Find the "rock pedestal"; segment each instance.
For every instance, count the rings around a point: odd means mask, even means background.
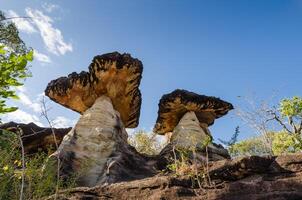
[[[138,165],[147,166],[145,158],[139,156],[136,151],[127,144],[127,134],[118,112],[113,107],[110,99],[105,96],[100,96],[95,102],[92,107],[85,111],[75,126],[64,138],[58,150],[53,156],[59,157],[61,162],[61,171],[60,175],[67,177],[75,173],[79,173],[78,185],[83,186],[92,186],[115,182],[122,180],[134,179],[138,178],[141,174],[135,174],[136,170],[129,170],[129,168],[135,168],[139,169]],[[144,170],[140,172],[144,174],[143,178],[152,174],[152,168]]]
[[[202,143],[207,140],[211,136],[207,134],[203,128],[199,125],[199,122],[194,112],[187,112],[181,119],[177,126],[175,128],[173,132],[171,137],[170,142],[177,147],[183,148],[187,149],[198,145],[200,146],[204,145]]]
[[[225,159],[230,157],[226,149],[225,149],[220,145],[215,144],[210,142],[212,136],[210,134],[209,130],[205,127],[201,127],[199,121],[194,112],[191,111],[186,113],[181,119],[177,126],[175,128],[173,132],[170,140],[171,144],[166,148],[170,149],[172,145],[177,148],[184,149],[191,149],[195,148],[204,159],[206,155],[205,148],[207,146],[208,158],[211,160],[218,160]]]

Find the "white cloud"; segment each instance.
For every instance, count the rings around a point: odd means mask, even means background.
[[[22,123],[30,123],[32,122],[39,126],[43,126],[43,125],[37,116],[35,115],[30,114],[22,110],[18,109],[18,110],[7,114],[3,117],[3,121],[10,122],[8,121],[12,121]]]
[[[76,122],[75,120],[71,120],[66,118],[62,116],[59,116],[55,118],[52,123],[53,125],[53,127],[58,128],[65,128],[72,127],[74,126]]]
[[[34,27],[32,23],[30,21],[31,19],[20,18],[16,18],[11,20],[14,22],[18,29],[19,30],[29,34],[32,33],[38,32],[37,31]],[[7,13],[7,17],[20,17],[17,13],[12,10],[8,10]]]
[[[26,87],[22,86],[19,87],[17,87],[17,95],[19,96],[19,100],[17,102],[24,106],[20,107],[22,108],[14,112],[8,113],[4,115],[4,116],[0,118],[5,122],[14,121],[14,122],[25,123],[29,123],[33,122],[39,126],[44,126],[42,122],[43,120],[45,123],[45,118],[41,115],[42,111],[42,105],[41,101],[43,97],[45,97],[44,93],[38,94],[35,99],[31,99],[28,94]],[[63,116],[57,116],[54,120],[50,120],[53,127],[58,128],[72,127],[76,124],[76,120],[72,119],[69,119]],[[25,107],[29,112],[24,111]],[[46,107],[48,107],[47,104]]]
[[[41,53],[36,50],[34,50],[34,58],[39,61],[43,63],[51,63],[51,59],[46,55]]]
[[[27,15],[32,18],[33,22],[36,26],[40,32],[40,34],[47,49],[50,52],[57,55],[63,55],[67,52],[70,51],[70,53],[73,49],[73,48],[71,43],[66,43],[60,30],[56,28],[53,27],[53,22],[52,18],[46,15],[41,11],[39,10],[35,10],[30,8],[26,8],[25,10]]]
[[[18,92],[19,91],[17,95],[19,96],[19,102],[24,105],[31,109],[32,109],[32,111],[36,113],[41,114],[41,109],[40,98],[39,96],[33,101],[28,97],[26,93],[26,89],[22,88],[20,91],[20,88],[17,88]]]
[[[50,13],[55,10],[61,7],[57,6],[59,5],[48,3],[44,3],[43,2],[42,7],[46,12]]]

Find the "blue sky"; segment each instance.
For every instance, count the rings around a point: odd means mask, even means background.
[[[79,72],[87,69],[93,56],[113,51],[128,52],[134,57],[138,58],[144,63],[144,69],[141,87],[143,98],[139,128],[150,130],[153,126],[157,117],[158,103],[161,96],[178,88],[186,89],[201,94],[219,97],[232,103],[236,108],[242,105],[242,98],[249,95],[261,99],[270,99],[272,95],[277,94],[277,98],[271,104],[283,98],[301,94],[302,56],[302,1],[278,0],[255,0],[251,1],[239,0],[200,1],[196,0],[155,1],[147,0],[118,1],[114,0],[108,1],[42,1],[34,0],[28,1],[0,0],[0,7],[10,15],[31,16],[35,19],[27,23],[22,20],[16,21],[22,37],[27,44],[35,49],[38,55],[32,65],[31,70],[33,77],[26,80],[25,85],[19,92],[21,98],[19,102],[9,102],[20,107],[19,111],[3,118],[7,120],[26,121],[31,120],[46,125],[45,121],[39,117],[38,100],[50,80],[67,75],[74,71]],[[246,127],[233,111],[226,116],[217,120],[211,128],[214,137],[226,139],[232,135],[237,124],[242,127],[240,138],[246,138],[256,133],[252,130]],[[65,126],[72,124],[78,119],[79,115],[59,105],[49,101],[51,108],[50,117]]]

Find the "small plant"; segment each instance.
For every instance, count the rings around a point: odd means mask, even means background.
[[[55,164],[47,159],[52,151],[45,152],[41,151],[32,155],[24,155],[24,167],[23,164],[20,144],[16,134],[5,130],[0,130],[0,199],[21,199],[37,199],[54,194],[56,192],[57,184],[60,189],[75,187],[76,175],[66,181],[61,180],[57,181],[56,170],[53,166]],[[24,183],[22,180],[24,177]]]
[[[197,183],[200,188],[202,187],[202,181],[207,186],[213,185],[210,177],[208,171],[209,171],[208,160],[208,146],[212,141],[212,137],[208,136],[199,142],[193,134],[188,134],[189,143],[193,144],[188,147],[177,147],[177,144],[174,145],[172,150],[174,155],[171,163],[167,167],[168,170],[172,172],[177,176],[189,176],[193,183]],[[205,149],[205,155],[204,160],[201,161],[197,159],[197,154],[200,149]]]
[[[164,146],[165,142],[158,139],[154,133],[148,133],[142,130],[141,130],[131,135],[128,139],[128,143],[135,148],[138,152],[143,153],[149,155],[155,155],[159,153]]]

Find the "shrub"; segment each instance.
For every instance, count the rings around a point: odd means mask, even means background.
[[[294,153],[301,152],[302,150],[302,139],[300,135],[296,134],[290,134],[286,132],[277,132],[273,133],[269,133],[267,136],[272,142],[272,151],[273,155],[279,155],[287,153]],[[228,147],[229,152],[232,157],[245,156],[258,155],[260,156],[269,154],[270,150],[270,147],[268,147],[263,136],[257,136],[259,137],[255,137],[249,138],[245,140],[240,141]]]
[[[21,193],[22,181],[22,170],[24,173],[23,199],[37,199],[54,194],[56,190],[57,183],[60,189],[69,188],[75,186],[75,182],[76,178],[72,178],[66,182],[61,180],[57,181],[57,175],[56,177],[57,170],[52,166],[56,166],[52,162],[48,160],[50,152],[39,152],[33,155],[25,155],[24,159],[25,161],[25,167],[23,171],[22,164],[22,157],[20,145],[17,138],[16,134],[6,131],[0,131],[0,199],[19,199]]]
[[[155,155],[159,153],[164,146],[165,145],[165,141],[164,140],[160,140],[154,133],[148,133],[142,130],[139,131],[131,135],[130,136],[128,139],[128,143],[135,148],[138,152],[150,155]]]

